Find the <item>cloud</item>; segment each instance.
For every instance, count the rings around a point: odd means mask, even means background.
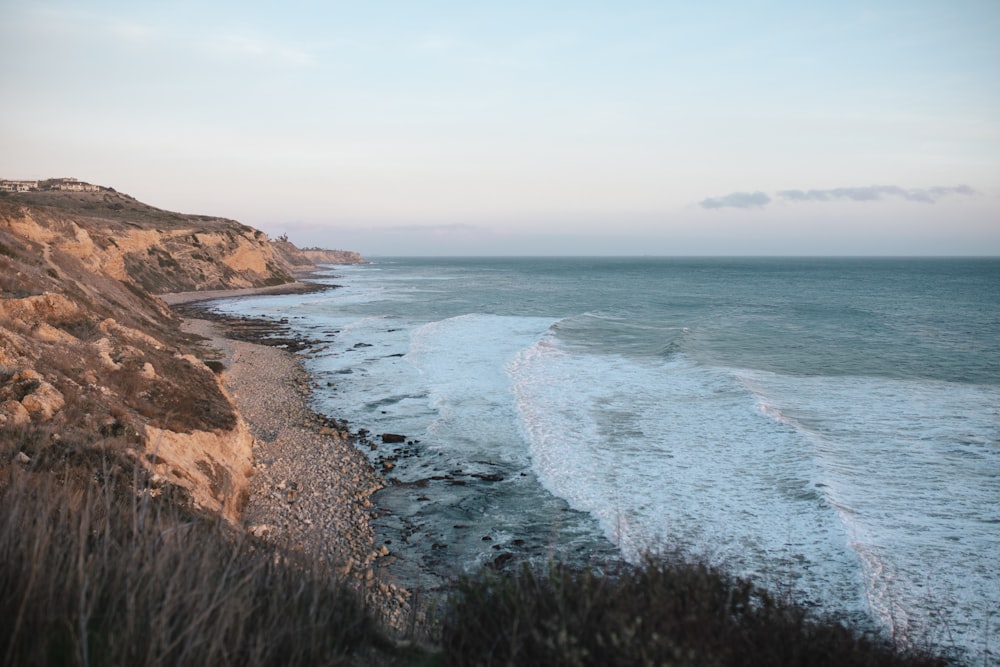
[[[746,209],[751,208],[761,208],[771,202],[771,198],[767,194],[758,191],[753,193],[741,192],[732,193],[721,197],[708,198],[700,202],[700,207],[708,209],[716,209],[729,207]]]
[[[978,194],[974,189],[966,185],[950,186],[935,186],[927,188],[905,188],[890,185],[884,186],[848,187],[820,190],[784,190],[777,193],[778,197],[794,202],[822,202],[843,200],[858,202],[872,202],[894,197],[910,201],[926,203],[934,203],[941,198],[952,195],[971,196]]]
[[[898,198],[908,201],[932,204],[945,197],[954,196],[975,196],[981,193],[967,185],[945,186],[935,186],[924,188],[905,188],[893,185],[879,186],[847,187],[829,189],[787,190],[778,191],[775,196],[783,200],[796,203],[848,201],[857,202],[876,202],[891,198]],[[704,209],[737,208],[745,209],[766,207],[773,199],[767,194],[759,191],[754,193],[738,192],[719,197],[708,198],[698,203]]]

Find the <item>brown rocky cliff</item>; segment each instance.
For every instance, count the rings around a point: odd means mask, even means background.
[[[178,319],[153,292],[223,289],[278,284],[292,280],[291,250],[277,251],[263,233],[230,220],[176,214],[156,209],[114,192],[91,193],[35,193],[0,196],[0,466],[28,458],[37,467],[64,460],[87,461],[92,453],[137,463],[150,471],[153,486],[179,489],[192,505],[236,521],[247,495],[252,466],[250,434],[213,371],[192,353],[200,350],[195,339],[181,332]]]
[[[316,268],[315,263],[300,249],[283,236],[276,239],[271,239],[271,244],[279,258],[294,272],[299,273],[312,271]]]
[[[360,264],[367,263],[358,252],[339,250],[331,250],[319,248],[306,248],[301,251],[305,257],[314,264]]]
[[[286,259],[291,253],[278,251],[263,232],[224,218],[178,214],[151,207],[119,193],[106,191],[91,193],[44,192],[4,196],[4,224],[12,231],[46,248],[56,248],[78,259],[89,268],[135,284],[152,293],[257,287],[290,282],[295,269]]]

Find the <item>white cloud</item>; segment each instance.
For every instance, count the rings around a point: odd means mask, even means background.
[[[876,202],[891,198],[901,199],[907,201],[932,204],[945,197],[954,196],[973,197],[979,194],[976,190],[967,185],[945,186],[933,186],[925,188],[906,188],[895,185],[877,186],[845,187],[828,189],[784,190],[775,193],[778,198],[794,203],[847,201],[858,202]],[[772,202],[772,197],[760,191],[751,193],[737,192],[719,197],[707,198],[698,204],[703,208],[709,209],[732,208],[762,208]]]
[[[925,203],[934,203],[941,198],[952,195],[971,196],[978,194],[974,189],[966,185],[955,186],[935,186],[927,188],[903,188],[899,186],[880,186],[846,187],[822,190],[812,189],[807,191],[799,190],[786,190],[777,192],[777,196],[793,202],[826,201],[843,200],[861,202],[881,201],[886,198],[898,198],[910,201]]]
[[[753,193],[743,192],[736,192],[720,197],[708,198],[700,202],[700,207],[708,209],[715,209],[731,207],[734,208],[761,208],[771,202],[771,198],[767,194],[758,191]]]

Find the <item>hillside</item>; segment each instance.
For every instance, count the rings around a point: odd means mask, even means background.
[[[54,191],[8,194],[0,199],[0,211],[9,230],[42,248],[50,246],[79,259],[87,268],[130,283],[152,293],[263,286],[290,282],[296,268],[288,262],[288,253],[278,252],[264,233],[231,220],[207,216],[187,215],[161,210],[114,191],[94,192],[73,192]]]
[[[111,190],[92,192],[51,191],[0,195],[0,462],[32,460],[37,468],[98,452],[128,456],[149,470],[157,484],[169,485],[185,494],[192,505],[236,520],[245,501],[251,469],[251,437],[213,371],[197,356],[206,354],[194,338],[181,333],[178,319],[156,295],[168,292],[242,288],[290,283],[295,272],[315,268],[290,242],[272,243],[264,233],[228,219],[175,213],[158,209]]]
[[[331,250],[319,248],[305,248],[300,252],[310,261],[314,264],[359,264],[367,262],[357,252],[340,250]]]

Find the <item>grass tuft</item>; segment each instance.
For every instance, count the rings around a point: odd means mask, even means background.
[[[68,485],[60,474],[12,467],[0,482],[0,563],[0,663],[7,665],[253,665],[340,664],[358,647],[377,640],[375,626],[355,596],[338,578],[320,565],[254,542],[215,521],[184,514],[168,499],[155,498],[138,482],[139,474],[105,462],[88,480]]]

